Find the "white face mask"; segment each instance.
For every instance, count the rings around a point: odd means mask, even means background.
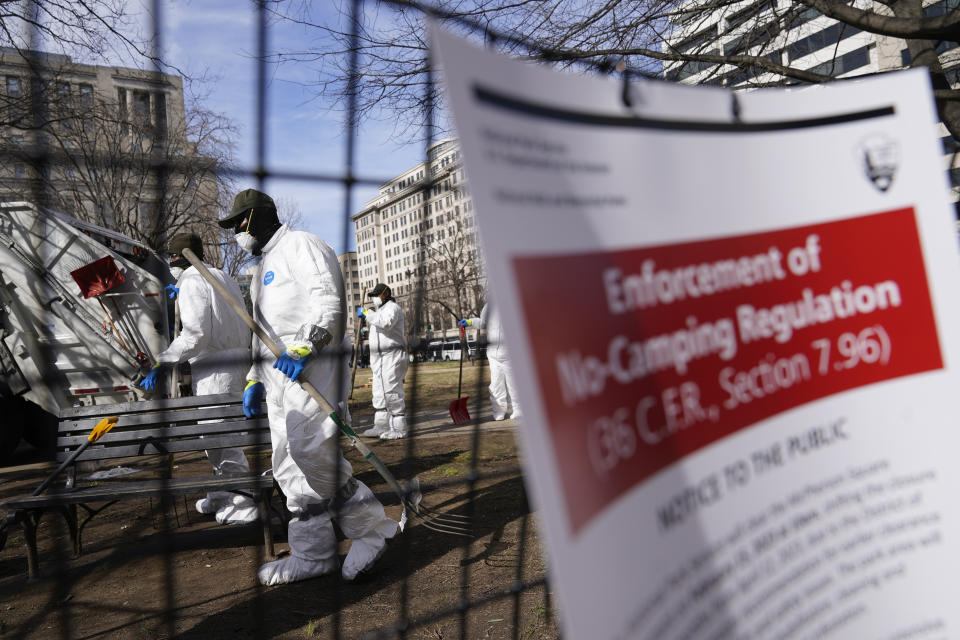
[[[248,232],[243,232],[235,234],[235,240],[240,247],[245,251],[252,254],[257,246],[257,239]]]
[[[172,275],[175,280],[179,280],[179,279],[185,270],[179,267],[170,267],[170,271]]]
[[[373,299],[373,303],[375,308],[379,308],[382,306],[383,302],[380,297],[377,297]]]

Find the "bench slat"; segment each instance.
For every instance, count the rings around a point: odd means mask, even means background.
[[[273,477],[253,474],[243,476],[227,477],[178,478],[169,480],[157,479],[149,479],[133,482],[104,483],[100,485],[69,490],[61,489],[37,496],[18,498],[4,502],[2,506],[9,509],[19,509],[42,508],[55,505],[69,504],[137,498],[147,498],[165,495],[180,495],[211,490],[258,490],[271,488],[273,484]]]
[[[143,400],[131,402],[63,408],[59,413],[60,420],[95,416],[102,417],[120,414],[145,412],[219,404],[237,404],[241,401],[242,393],[237,393],[169,398],[153,400]]]
[[[171,426],[173,427],[157,426],[139,429],[119,429],[119,425],[99,439],[95,445],[108,447],[126,443],[135,442],[149,437],[164,440],[208,434],[222,434],[252,431],[269,431],[269,426],[266,418],[256,420],[236,420],[198,424]],[[55,446],[61,450],[75,449],[87,441],[88,433],[83,433],[74,435],[59,435]]]
[[[160,441],[161,446],[169,453],[249,446],[270,444],[269,433],[262,431],[218,437],[192,438],[180,440],[166,441]],[[101,460],[114,458],[137,457],[140,453],[141,445],[143,449],[143,455],[158,455],[162,452],[150,443],[139,442],[134,444],[105,447],[91,446],[77,457],[77,461]],[[69,457],[71,452],[57,452],[57,460],[62,461]]]
[[[208,420],[231,418],[245,419],[242,409],[238,404],[234,406],[222,406],[181,410],[149,412],[130,414],[116,413],[110,414],[119,418],[118,427],[152,424],[179,423],[187,423]],[[103,417],[61,420],[58,427],[60,433],[82,432],[89,433]]]

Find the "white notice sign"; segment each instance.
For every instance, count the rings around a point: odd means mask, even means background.
[[[529,486],[540,516],[567,637],[586,639],[946,638],[960,636],[954,581],[958,568],[958,467],[958,252],[927,78],[920,70],[812,88],[741,93],[737,120],[728,90],[658,83],[634,84],[627,107],[620,80],[566,74],[502,58],[435,30],[434,43],[460,138],[494,297],[499,307],[525,414],[519,430]]]

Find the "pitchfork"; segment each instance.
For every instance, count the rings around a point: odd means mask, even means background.
[[[399,482],[380,459],[362,442],[357,434],[339,415],[332,404],[307,380],[300,379],[296,381],[335,423],[340,430],[380,474],[390,487],[399,497],[404,507],[404,513],[410,512],[425,527],[439,532],[470,537],[469,519],[455,514],[446,514],[434,511],[421,504],[422,497],[418,477],[403,485]],[[231,297],[223,285],[211,275],[207,268],[190,249],[184,248],[182,254],[212,286],[217,293],[245,322],[278,359],[285,352],[254,320],[236,300]]]

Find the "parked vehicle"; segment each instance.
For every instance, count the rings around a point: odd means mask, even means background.
[[[426,354],[426,359],[430,361],[459,361],[461,357],[461,344],[459,338],[448,338],[445,340],[432,340],[427,343]],[[482,359],[486,357],[484,345],[473,339],[467,339],[467,356],[470,361],[478,358]]]
[[[460,361],[462,352],[461,343],[460,338],[449,338],[442,343],[441,355],[440,359],[447,361]],[[467,359],[472,360],[478,356],[478,343],[474,340],[467,340]]]
[[[428,342],[427,349],[427,353],[429,361],[439,361],[443,359],[443,341],[439,340],[433,340]]]
[[[55,417],[64,407],[138,400],[144,393],[135,386],[170,340],[167,299],[162,290],[166,283],[153,274],[169,274],[165,264],[147,247],[123,235],[26,202],[0,202],[0,411],[4,417],[0,427],[0,461],[14,450],[22,436],[39,447],[55,432]]]

